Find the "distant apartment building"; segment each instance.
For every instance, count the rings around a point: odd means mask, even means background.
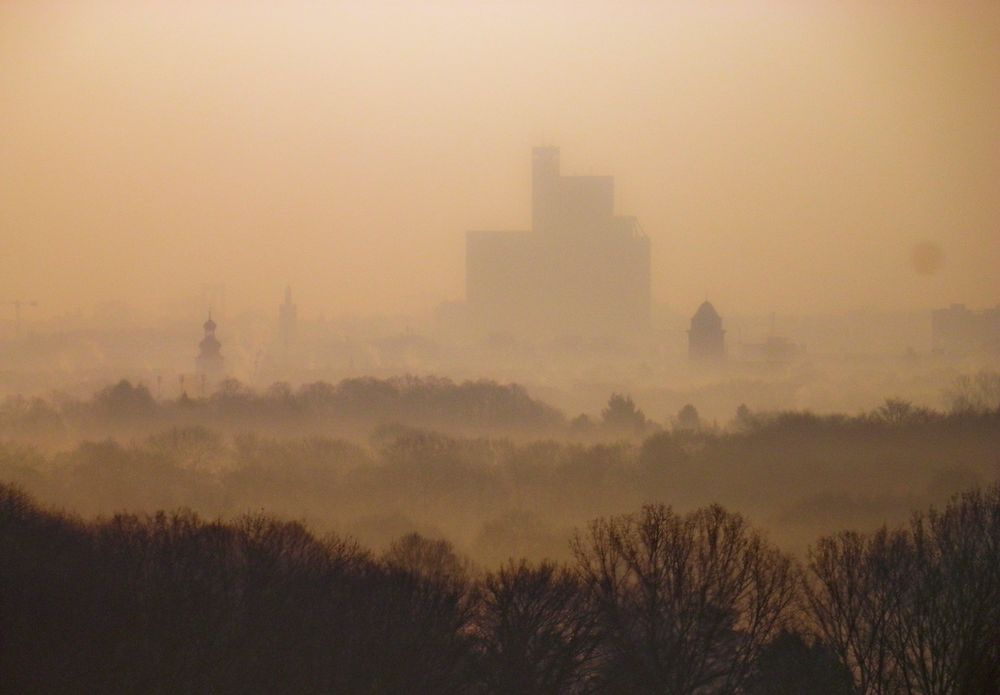
[[[991,309],[976,311],[970,310],[963,304],[953,304],[949,307],[932,311],[931,321],[932,342],[935,350],[945,352],[956,352],[960,353],[984,351],[991,352],[1000,352],[1000,305]]]
[[[650,243],[634,217],[614,214],[614,178],[609,176],[565,176],[560,173],[559,148],[541,147],[533,149],[532,172],[532,231],[469,231],[466,240],[466,296],[470,318],[478,327],[497,332],[599,336],[634,333],[648,327],[650,307]]]

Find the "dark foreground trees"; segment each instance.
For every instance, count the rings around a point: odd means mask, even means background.
[[[593,659],[600,637],[597,618],[589,604],[589,598],[574,573],[551,563],[543,563],[535,567],[512,561],[498,570],[483,577],[479,591],[477,626],[478,674],[486,693],[521,693],[525,695],[589,692],[594,684]]]
[[[412,535],[399,540],[380,559],[344,538],[317,538],[301,525],[253,515],[228,523],[205,521],[188,512],[146,516],[122,515],[93,523],[42,511],[17,490],[0,485],[0,691],[20,693],[136,693],[659,693],[670,695],[989,695],[1000,692],[1000,487],[964,495],[942,510],[918,514],[907,529],[866,534],[845,533],[818,541],[803,574],[740,516],[715,505],[684,515],[662,506],[646,506],[639,513],[597,520],[575,541],[576,567],[515,562],[478,576],[448,543]]]
[[[604,638],[601,657],[602,692],[693,694],[742,691],[764,646],[785,623],[794,594],[795,577],[790,560],[766,542],[741,517],[714,506],[683,516],[664,506],[647,506],[638,514],[593,521],[587,534],[576,539],[574,548],[583,581],[591,593]]]
[[[745,691],[749,695],[856,695],[850,671],[839,661],[835,653],[821,641],[809,638],[797,632],[785,630],[778,634],[761,652]]]
[[[253,515],[231,524],[208,523],[187,512],[148,517],[121,515],[93,525],[41,512],[15,490],[0,487],[0,691],[16,693],[466,693],[470,650],[469,615],[464,589],[375,561],[367,552],[341,539],[318,540],[300,525]]]
[[[899,693],[926,695],[987,695],[1000,693],[1000,485],[985,491],[973,491],[955,499],[943,509],[916,514],[907,529],[881,530],[868,536],[848,532],[822,539],[811,552],[804,590],[813,627],[852,671],[859,694],[892,695]]]

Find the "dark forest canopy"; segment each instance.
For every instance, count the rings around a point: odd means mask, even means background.
[[[685,514],[659,504],[595,520],[576,534],[570,563],[509,561],[492,570],[476,570],[446,542],[409,534],[379,556],[338,535],[318,538],[302,525],[256,514],[226,522],[205,520],[188,511],[147,515],[121,514],[91,521],[43,510],[16,488],[0,485],[0,679],[11,692],[562,693],[604,693],[865,695],[994,693],[1000,677],[1000,485],[955,496],[944,508],[916,514],[908,525],[867,534],[844,532],[818,539],[802,566],[781,552],[743,517],[714,504]]]

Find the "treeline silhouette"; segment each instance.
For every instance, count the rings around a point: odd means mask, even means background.
[[[474,434],[546,436],[581,440],[640,439],[661,431],[813,432],[832,429],[871,432],[886,428],[973,428],[995,421],[1000,409],[1000,373],[986,371],[957,377],[942,395],[950,409],[940,412],[893,397],[869,412],[855,415],[818,415],[805,411],[753,412],[740,405],[731,421],[719,425],[702,421],[695,404],[686,404],[676,413],[650,417],[625,393],[613,393],[597,418],[583,413],[569,420],[559,409],[530,396],[523,386],[484,380],[456,383],[447,378],[406,376],[383,379],[364,377],[346,379],[336,384],[314,382],[296,388],[280,381],[259,392],[234,379],[223,380],[209,395],[158,400],[145,385],[122,380],[80,400],[57,395],[50,398],[11,396],[0,402],[0,437],[31,441],[75,441],[86,437],[143,435],[173,427],[206,426],[228,432],[255,431],[276,434],[320,434],[363,437],[375,427],[392,423],[459,434]]]
[[[537,434],[563,427],[565,417],[557,409],[529,396],[523,386],[484,380],[456,383],[447,378],[403,376],[385,379],[366,377],[346,379],[336,384],[317,382],[294,388],[280,381],[259,392],[234,379],[224,379],[210,395],[191,397],[185,392],[180,398],[157,400],[147,386],[122,380],[95,393],[89,400],[9,397],[0,406],[0,436],[24,438],[57,438],[75,433],[129,434],[192,424],[209,425],[225,430],[318,431],[358,432],[386,422],[398,422],[420,427],[445,427],[459,431],[505,431]]]
[[[16,488],[0,485],[0,680],[5,692],[42,693],[613,693],[791,695],[990,695],[1000,687],[1000,485],[955,496],[944,508],[916,514],[908,525],[867,534],[844,532],[817,540],[801,564],[779,550],[741,516],[714,504],[684,514],[662,505],[645,505],[634,513],[598,518],[575,534],[569,564],[512,560],[491,571],[476,570],[445,542],[410,534],[379,556],[340,536],[316,537],[300,524],[252,514],[227,523],[205,520],[188,511],[142,515],[121,514],[91,522],[43,510]]]

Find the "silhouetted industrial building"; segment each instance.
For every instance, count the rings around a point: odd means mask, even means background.
[[[932,343],[936,350],[947,352],[1000,352],[1000,306],[985,310],[977,311],[970,310],[963,304],[953,304],[949,307],[932,311]]]
[[[688,336],[690,359],[707,361],[716,360],[722,360],[725,356],[725,331],[722,327],[722,319],[714,307],[710,302],[706,301],[701,304],[691,320]]]
[[[196,371],[204,377],[217,377],[222,375],[224,370],[224,359],[221,353],[221,344],[215,335],[217,324],[212,320],[210,311],[207,321],[203,324],[204,336],[199,343],[199,353],[196,359]]]
[[[650,304],[650,243],[634,217],[614,215],[614,178],[609,176],[564,176],[560,174],[559,148],[541,147],[533,149],[532,176],[532,231],[469,231],[466,236],[466,297],[473,322],[496,333],[504,331],[594,336],[634,332],[648,327]]]

